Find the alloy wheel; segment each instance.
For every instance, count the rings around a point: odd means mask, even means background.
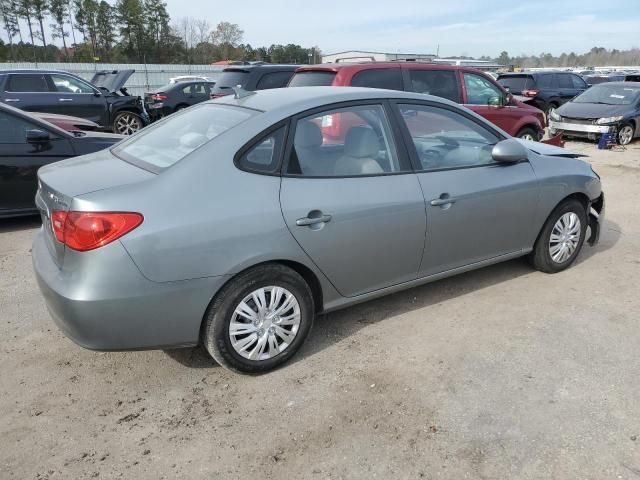
[[[580,240],[581,230],[581,223],[577,214],[573,212],[567,212],[558,219],[551,232],[549,243],[549,253],[552,260],[556,263],[563,263],[569,259],[573,255],[577,248]]]
[[[117,133],[125,135],[130,135],[137,132],[141,128],[141,124],[140,120],[136,115],[132,114],[126,113],[119,115],[115,123],[115,129]]]
[[[618,139],[620,144],[623,145],[628,145],[631,141],[632,140],[634,131],[631,125],[624,125],[620,130],[618,134]]]
[[[232,346],[236,353],[247,359],[257,361],[270,359],[286,350],[293,342],[300,328],[301,312],[299,303],[295,296],[285,288],[276,286],[266,286],[258,289],[250,293],[236,306],[229,324],[229,336]]]

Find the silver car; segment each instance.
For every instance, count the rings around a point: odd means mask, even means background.
[[[265,372],[290,359],[309,334],[315,315],[515,257],[527,256],[535,268],[552,274],[572,265],[585,241],[596,244],[605,207],[599,178],[589,165],[564,149],[516,140],[472,112],[443,99],[405,92],[355,88],[311,87],[235,94],[195,106],[153,125],[111,149],[44,167],[39,172],[39,188],[36,200],[44,223],[33,244],[33,263],[40,287],[54,320],[68,336],[83,347],[98,350],[154,349],[202,344],[219,363],[237,372]]]

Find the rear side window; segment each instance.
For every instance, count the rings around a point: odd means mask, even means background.
[[[377,88],[395,90],[403,90],[403,85],[402,76],[400,68],[390,68],[386,69],[370,69],[359,72],[352,78],[351,86],[359,87]]]
[[[331,86],[335,78],[336,74],[335,72],[323,71],[303,71],[295,74],[292,78],[289,84],[289,87],[316,86]]]
[[[244,154],[240,158],[237,164],[241,169],[258,173],[275,173],[278,167],[279,160],[283,149],[286,129],[284,126],[260,140]]]
[[[448,99],[457,103],[461,103],[461,100],[456,73],[450,70],[426,70],[408,69],[412,91],[419,93],[428,94]]]
[[[532,78],[528,76],[502,76],[497,80],[503,87],[508,88],[511,93],[516,94],[521,94],[525,90],[531,89],[534,83]]]
[[[133,163],[149,167],[153,170],[160,170],[171,166],[201,146],[258,113],[257,111],[231,106],[215,104],[202,104],[188,109],[182,113],[174,114],[168,119],[146,129],[113,149],[115,155]]]
[[[47,81],[46,76],[41,74],[21,74],[17,75],[10,75],[7,84],[6,92],[49,92],[50,90]]]
[[[537,77],[536,85],[536,88],[541,89],[548,89],[553,88],[554,83],[553,78],[554,80],[554,75],[552,74],[543,74]]]
[[[261,77],[256,86],[256,90],[261,90],[286,87],[286,86],[290,79],[293,74],[293,71],[287,71],[283,72],[276,72],[266,73]]]

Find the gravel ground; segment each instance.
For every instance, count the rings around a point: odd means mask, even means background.
[[[26,219],[0,222],[0,479],[166,478],[215,479],[257,478],[380,479],[640,479],[640,337],[638,330],[640,315],[640,140],[623,152],[598,152],[593,143],[571,143],[568,147],[589,153],[603,181],[607,197],[607,219],[598,248],[586,248],[573,268],[557,276],[535,272],[520,259],[393,295],[320,318],[305,347],[287,367],[261,377],[236,376],[219,367],[197,349],[163,352],[95,353],[78,348],[58,331],[48,316],[31,272],[30,247],[38,220]]]

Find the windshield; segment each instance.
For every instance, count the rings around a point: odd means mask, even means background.
[[[593,86],[573,100],[574,103],[592,103],[614,105],[629,105],[636,102],[640,97],[640,86],[621,85],[619,83],[615,85],[604,83]]]
[[[117,156],[132,163],[150,166],[152,170],[160,170],[171,166],[199,147],[258,113],[257,111],[238,107],[214,104],[204,104],[187,109],[181,113],[175,114],[166,120],[146,129],[114,148],[112,152]]]
[[[498,81],[503,87],[508,88],[511,93],[519,94],[524,90],[530,89],[533,85],[533,78],[526,76],[506,76],[502,77],[499,77]]]
[[[227,90],[231,88],[239,85],[244,88],[245,87],[245,83],[249,75],[249,72],[244,70],[231,70],[229,71],[225,71],[221,74],[216,83],[212,91],[214,93],[218,92],[221,90]]]
[[[288,86],[291,87],[314,86],[331,86],[336,75],[336,72],[322,71],[303,71],[295,74],[292,78]]]

